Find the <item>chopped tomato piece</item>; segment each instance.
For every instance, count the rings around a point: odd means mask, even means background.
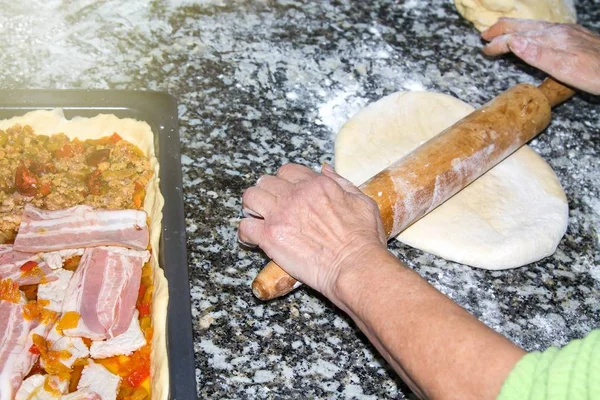
[[[20,268],[20,270],[23,272],[29,272],[33,270],[34,268],[38,267],[38,264],[36,262],[32,261],[26,261]]]
[[[109,139],[112,143],[116,143],[122,140],[122,137],[116,132],[112,134]]]
[[[57,158],[65,158],[72,157],[74,154],[73,148],[71,144],[67,142],[67,143],[63,144],[63,145],[60,149],[56,150],[55,149],[54,156]]]
[[[145,316],[150,315],[151,309],[151,308],[150,304],[144,303],[142,303],[138,305],[139,316],[141,317]]]
[[[36,344],[32,344],[30,348],[29,347],[29,352],[36,355],[40,355],[41,353],[39,349]]]
[[[138,301],[140,301],[143,297],[145,293],[146,289],[146,286],[142,283],[141,283],[138,290]]]
[[[78,141],[74,140],[72,142],[68,142],[64,143],[62,147],[54,152],[54,156],[57,158],[67,158],[72,157],[75,155],[83,152],[84,148],[82,144]]]
[[[43,370],[41,367],[38,359],[34,364],[31,369],[28,375],[29,376],[31,376],[36,374],[40,374],[44,371]]]
[[[140,365],[129,374],[126,379],[127,383],[132,387],[137,387],[146,379],[150,376],[150,370],[148,365]]]
[[[38,179],[36,175],[29,170],[25,165],[26,164],[21,163],[17,168],[15,176],[15,185],[17,189],[22,195],[29,196],[35,196],[37,192]]]
[[[87,181],[87,185],[89,190],[91,194],[96,195],[100,195],[102,191],[103,182],[101,172],[102,171],[96,170],[89,175]]]

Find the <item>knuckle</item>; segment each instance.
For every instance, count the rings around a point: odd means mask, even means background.
[[[265,228],[265,235],[268,242],[275,244],[282,243],[286,242],[289,235],[289,229],[285,225],[281,224],[273,224]]]
[[[252,187],[245,189],[242,195],[242,201],[243,203],[247,203],[247,201],[251,199],[252,195]]]
[[[288,174],[294,170],[294,165],[290,163],[280,166],[279,169],[277,171],[276,176],[280,177]]]
[[[379,212],[379,207],[377,202],[373,199],[365,195],[366,196],[361,196],[361,198],[364,203],[366,208],[371,212]]]
[[[260,188],[260,187],[264,187],[273,177],[270,175],[261,175],[256,182],[256,186]]]
[[[320,189],[326,190],[330,190],[337,186],[337,184],[330,178],[326,176],[322,175],[318,175],[318,176],[314,178],[315,183],[317,184]]]

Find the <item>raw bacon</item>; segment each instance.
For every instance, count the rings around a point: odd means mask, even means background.
[[[27,203],[23,212],[22,219],[14,244],[14,250],[34,253],[95,246],[119,246],[142,250],[147,248],[149,241],[149,231],[147,225],[147,215],[144,211],[136,210],[100,210],[84,205],[76,206],[68,209],[53,211],[43,211]]]
[[[129,328],[133,317],[141,278],[142,267],[149,258],[149,252],[126,249],[118,247],[97,247],[86,249],[80,261],[79,266],[68,285],[62,311],[66,312],[77,313],[80,317],[76,327],[62,330],[65,335],[85,337],[95,340],[103,340],[121,335]]]
[[[119,355],[129,355],[142,347],[147,343],[143,333],[140,328],[138,317],[138,312],[136,309],[135,311],[129,327],[125,333],[105,341],[95,341],[91,344],[90,351],[90,355],[95,359],[101,359]]]
[[[15,282],[20,286],[38,284],[44,282],[50,282],[59,279],[54,272],[40,256],[34,254],[15,251],[12,245],[4,245],[0,244],[0,279],[10,279]]]
[[[23,305],[3,300],[0,301],[0,400],[12,400],[22,381],[28,372],[33,362],[29,365],[27,354],[28,349],[25,348],[29,332],[35,326],[33,321],[26,320],[23,315]]]
[[[20,387],[24,377],[29,373],[39,355],[31,351],[33,343],[32,335],[37,334],[45,337],[50,327],[54,322],[53,318],[41,321],[37,319],[28,320],[25,316],[25,305],[0,299],[0,400],[12,400],[16,392]]]

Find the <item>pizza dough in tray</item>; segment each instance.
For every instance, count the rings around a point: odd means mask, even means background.
[[[21,116],[0,121],[0,129],[6,129],[18,124],[31,126],[36,134],[50,135],[62,132],[71,139],[76,138],[82,140],[99,138],[111,135],[116,132],[124,139],[139,147],[149,159],[154,173],[146,188],[146,194],[144,202],[144,209],[150,217],[150,242],[152,253],[151,260],[154,272],[153,277],[154,290],[152,304],[152,314],[153,328],[151,366],[151,399],[156,400],[166,400],[169,395],[169,385],[168,362],[166,346],[166,317],[168,302],[168,284],[163,271],[159,266],[158,258],[159,244],[162,222],[162,212],[164,200],[159,188],[159,166],[154,147],[154,136],[150,127],[146,122],[128,118],[119,118],[111,114],[103,114],[90,118],[78,117],[68,120],[59,108],[51,111],[41,110],[33,111]]]
[[[493,270],[515,268],[541,259],[553,253],[566,230],[568,219],[568,206],[565,194],[555,174],[549,165],[529,147],[525,146],[493,168],[473,183],[401,233],[396,239],[406,244],[449,260],[476,267]],[[472,112],[474,108],[460,100],[444,94],[424,92],[397,92],[369,105],[354,116],[340,129],[335,142],[335,167],[338,173],[358,185],[365,181],[443,130]]]
[[[483,31],[487,29],[496,22],[499,18],[504,17],[539,20],[560,23],[575,23],[577,19],[573,0],[454,0],[455,5],[460,14],[466,19],[472,22],[478,30]]]

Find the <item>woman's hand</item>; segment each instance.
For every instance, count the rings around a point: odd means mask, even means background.
[[[493,56],[511,52],[527,63],[542,70],[562,82],[573,87],[596,95],[600,95],[600,36],[578,25],[550,23],[539,21],[503,18],[482,34],[483,39],[491,42],[483,48],[485,54]]]
[[[374,248],[386,248],[386,239],[377,204],[351,183],[335,173],[330,165],[324,165],[321,175],[301,165],[288,164],[281,167],[275,176],[263,175],[253,187],[246,190],[243,196],[244,217],[240,223],[239,240],[246,245],[258,245],[277,263],[296,279],[319,291],[335,302],[335,285],[341,269],[363,264],[359,261]]]

